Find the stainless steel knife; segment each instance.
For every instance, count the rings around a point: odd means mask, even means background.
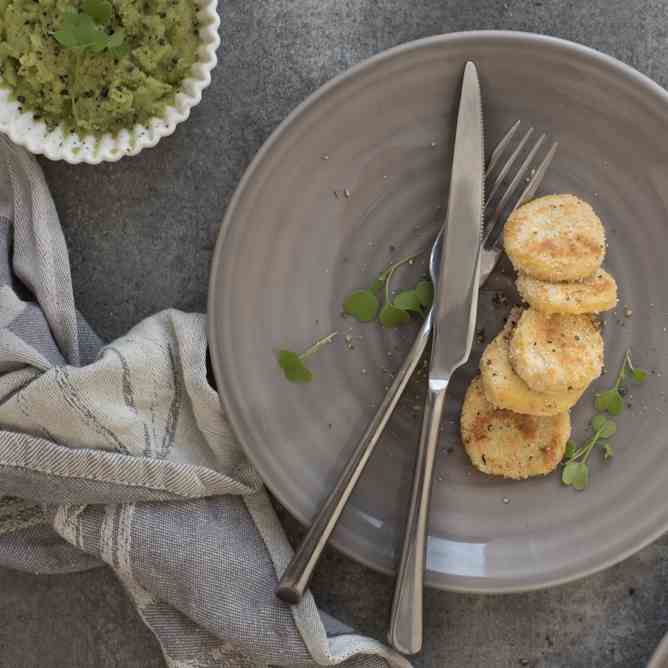
[[[448,385],[454,371],[469,360],[474,335],[480,274],[480,256],[484,192],[484,148],[482,106],[480,87],[476,66],[471,62],[465,65],[458,114],[446,220],[447,224],[441,257],[440,272],[435,288],[433,311],[433,336],[427,395],[417,456],[410,505],[393,602],[388,638],[391,645],[405,654],[418,653],[422,646],[423,584],[428,528],[429,500],[442,411]]]

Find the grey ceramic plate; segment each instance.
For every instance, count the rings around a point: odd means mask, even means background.
[[[576,439],[585,438],[594,392],[610,380],[629,346],[638,362],[657,372],[627,399],[634,406],[620,419],[613,462],[604,463],[597,452],[592,460],[590,488],[581,494],[561,486],[557,475],[520,483],[487,477],[472,470],[460,445],[456,424],[463,392],[476,362],[455,378],[447,407],[434,488],[428,552],[428,583],[439,588],[482,592],[526,590],[561,583],[611,565],[645,545],[668,528],[668,455],[662,366],[668,348],[668,94],[650,80],[613,59],[569,42],[521,33],[481,32],[434,37],[396,48],[355,67],[311,96],[276,130],[247,171],[228,210],[213,260],[209,303],[211,352],[223,402],[238,438],[273,493],[303,523],[313,516],[373,413],[415,330],[390,331],[341,318],[341,301],[350,290],[365,287],[390,260],[428,245],[442,219],[458,86],[464,62],[473,58],[481,71],[489,146],[493,144],[516,117],[532,123],[561,143],[543,191],[576,193],[593,203],[605,223],[610,241],[606,265],[621,285],[620,309],[608,317],[605,332],[608,375],[588,392],[573,413]],[[419,422],[422,388],[414,384],[396,412],[334,536],[333,544],[354,558],[386,573],[394,569],[407,502]],[[313,382],[306,386],[291,385],[282,376],[275,359],[276,348],[304,349],[315,339],[336,329],[351,338],[348,346],[343,336],[312,359]],[[489,289],[482,295],[480,318],[487,339],[496,332],[507,309]],[[408,285],[424,268],[423,260],[397,274],[395,286]],[[499,274],[492,286],[505,291],[509,278]],[[633,309],[632,318],[623,317],[623,304]]]

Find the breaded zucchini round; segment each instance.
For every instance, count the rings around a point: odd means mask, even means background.
[[[571,429],[570,417],[568,412],[548,417],[542,417],[518,414],[509,410],[498,409],[488,402],[483,391],[481,378],[477,376],[471,383],[465,397],[461,417],[461,435],[464,447],[473,465],[484,473],[516,479],[548,474],[556,468],[563,457]]]
[[[541,281],[520,272],[516,285],[521,296],[532,308],[547,313],[581,314],[602,312],[614,308],[618,302],[616,280],[606,271],[600,269],[591,276],[576,282],[557,283]]]
[[[549,416],[565,412],[573,406],[583,393],[582,389],[555,393],[537,392],[533,390],[516,374],[511,365],[509,355],[510,340],[515,326],[522,312],[520,308],[514,308],[504,328],[486,348],[481,359],[480,366],[483,389],[487,400],[496,407],[530,415]]]
[[[595,273],[600,267],[605,254],[605,233],[602,223],[590,205],[572,195],[551,195],[534,200],[516,210],[509,218],[504,229],[504,247],[516,270],[538,279],[555,282],[572,281],[583,279]]]
[[[583,389],[601,374],[603,363],[603,338],[589,315],[548,314],[532,309],[527,309],[522,314],[510,338],[509,355],[512,368],[532,390],[539,392],[560,392]]]

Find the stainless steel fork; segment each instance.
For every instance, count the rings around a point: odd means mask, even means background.
[[[325,545],[330,536],[396,405],[425,350],[431,333],[432,322],[431,311],[424,321],[408,354],[370,424],[353,452],[335,486],[321,508],[283,575],[276,592],[277,596],[288,603],[295,604],[301,600]],[[485,233],[481,258],[481,287],[492,272],[501,255],[500,236],[502,224],[511,211],[532,198],[540,185],[557,149],[557,143],[553,143],[540,163],[532,170],[537,155],[546,138],[545,133],[526,151],[534,130],[530,127],[515,146],[513,140],[521,123],[517,120],[497,145],[492,153],[486,171],[486,186],[488,193],[485,210]],[[438,260],[441,255],[442,229],[431,248],[430,267],[433,273],[439,271]],[[513,173],[513,167],[521,157],[521,163]],[[510,151],[503,164],[500,159]]]

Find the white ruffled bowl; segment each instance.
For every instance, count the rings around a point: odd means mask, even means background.
[[[12,91],[4,87],[0,76],[0,131],[8,136],[13,142],[26,148],[33,153],[42,154],[52,160],[63,160],[71,164],[85,163],[92,164],[117,161],[125,156],[137,154],[144,149],[155,146],[161,138],[172,134],[177,125],[189,117],[191,109],[200,102],[203,90],[211,83],[211,72],[217,63],[216,51],[220,44],[218,33],[220,19],[217,10],[217,0],[194,0],[198,6],[199,32],[200,43],[197,62],[192,66],[191,75],[183,81],[172,105],[166,107],[163,117],[150,119],[148,126],[137,125],[132,129],[124,129],[113,135],[109,133],[97,137],[90,135],[83,137],[71,132],[64,132],[62,125],[50,131],[44,121],[35,121],[31,111],[21,111],[19,102],[12,99]]]

